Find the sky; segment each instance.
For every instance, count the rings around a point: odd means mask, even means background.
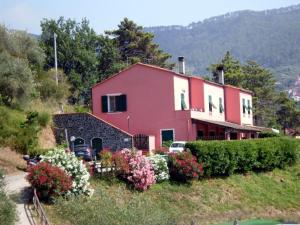
[[[145,27],[151,26],[170,25],[187,25],[193,22],[197,22],[212,17],[239,10],[263,10],[284,7],[297,4],[300,4],[300,0],[0,0],[0,24],[4,24],[7,28],[25,30],[31,33],[37,34],[41,34],[40,22],[43,18],[52,19],[57,19],[61,16],[68,18],[74,19],[79,22],[85,17],[90,21],[90,25],[98,34],[102,33],[106,30],[116,29],[121,20],[126,17]]]

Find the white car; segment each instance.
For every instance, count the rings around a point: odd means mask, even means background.
[[[185,146],[186,142],[184,141],[176,141],[174,142],[173,142],[169,148],[169,152],[173,153],[178,152],[183,152],[185,150]]]

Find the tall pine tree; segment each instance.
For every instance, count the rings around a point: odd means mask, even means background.
[[[158,45],[153,42],[154,35],[148,32],[144,31],[142,26],[139,26],[135,23],[127,18],[123,18],[125,19],[118,25],[118,30],[108,31],[107,30],[106,34],[112,36],[119,51],[122,61],[128,64],[132,64],[138,62],[140,62],[157,65],[161,67],[172,69],[175,65],[167,61],[172,57],[160,49]]]

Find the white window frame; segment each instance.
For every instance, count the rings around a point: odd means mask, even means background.
[[[105,95],[107,96],[107,109],[108,113],[118,113],[118,111],[111,111],[110,102],[110,97],[114,97],[122,95],[122,93],[112,93],[114,94],[109,94]]]
[[[168,128],[170,129],[166,128],[164,129],[160,129],[160,145],[162,148],[162,131],[167,131],[172,130],[173,132],[173,141],[175,141],[175,129],[173,128]]]

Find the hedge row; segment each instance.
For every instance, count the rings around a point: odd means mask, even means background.
[[[236,172],[259,171],[271,170],[275,168],[282,168],[288,165],[295,163],[298,157],[299,141],[295,139],[286,138],[280,137],[282,138],[270,138],[246,140],[234,141],[199,141],[186,143],[186,147],[197,157],[198,162],[202,164],[205,176],[227,176]]]

